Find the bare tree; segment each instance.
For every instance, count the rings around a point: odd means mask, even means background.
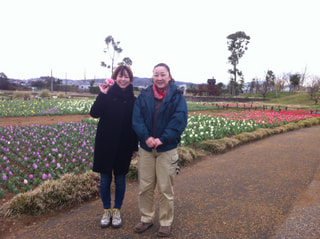
[[[303,88],[305,80],[307,76],[307,67],[306,65],[304,71],[301,75],[300,82],[300,83],[298,88],[299,90],[301,85]]]
[[[116,59],[119,57],[120,53],[122,53],[123,49],[118,45],[120,45],[120,41],[115,41],[113,37],[111,35],[105,38],[105,42],[107,46],[104,50],[104,53],[106,53],[111,61],[111,64],[107,64],[106,62],[102,61],[101,64],[102,67],[106,67],[110,69],[111,67],[111,75],[113,71]],[[122,64],[123,65],[127,65],[131,66],[132,65],[132,61],[129,57],[125,57],[122,61],[123,62],[119,62],[118,65]]]
[[[276,92],[276,97],[278,96],[278,92],[280,92],[284,90],[286,85],[287,84],[288,84],[289,79],[287,75],[286,74],[282,74],[284,75],[275,78],[274,83],[274,88]]]
[[[311,99],[315,101],[315,104],[319,104],[318,103],[320,96],[319,97],[320,82],[320,78],[318,77],[313,77],[310,84],[308,85],[307,90],[311,98]]]
[[[255,85],[256,94],[263,92],[262,91],[262,82],[260,85],[259,80],[257,77]]]

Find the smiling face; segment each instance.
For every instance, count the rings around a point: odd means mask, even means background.
[[[115,81],[118,86],[123,89],[129,86],[131,82],[130,76],[129,75],[127,71],[125,70],[123,70],[119,72],[116,77]]]
[[[171,76],[169,72],[166,67],[162,66],[157,66],[159,67],[154,68],[153,73],[153,82],[156,87],[161,91],[165,91],[169,85],[170,79],[171,81]]]

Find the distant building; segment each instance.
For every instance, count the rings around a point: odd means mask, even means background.
[[[85,91],[90,89],[90,84],[79,84],[78,87],[80,90],[84,90]]]
[[[139,90],[140,91],[141,91],[147,88],[149,86],[136,86]]]

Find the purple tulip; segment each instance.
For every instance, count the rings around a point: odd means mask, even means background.
[[[7,180],[7,176],[4,174],[3,174],[2,178],[5,182]]]

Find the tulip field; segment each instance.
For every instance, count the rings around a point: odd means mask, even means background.
[[[4,127],[0,128],[0,173],[1,177],[0,182],[0,196],[1,198],[8,189],[12,193],[16,194],[22,191],[27,191],[37,186],[43,181],[49,179],[57,179],[63,174],[72,172],[79,173],[84,172],[92,167],[93,150],[96,126],[79,123],[65,123],[67,124],[47,125],[34,125],[26,127]]]
[[[27,116],[48,115],[57,115],[80,114],[87,114],[92,106],[94,100],[82,99],[33,99],[29,100],[0,100],[0,117],[17,117],[22,116],[29,117]]]
[[[31,116],[52,115],[59,115],[82,114],[88,114],[90,109],[95,99],[52,99],[42,98],[44,99],[18,100],[10,100],[6,99],[2,100],[0,98],[0,117],[19,117],[23,116],[27,117]],[[188,106],[189,110],[194,111],[209,110],[226,108],[227,107],[231,109],[234,108],[257,108],[257,105],[249,104],[216,104],[208,103],[188,102]]]
[[[284,111],[278,112],[266,110],[264,111],[232,111],[225,113],[218,113],[214,115],[208,115],[194,114],[189,116],[188,121],[188,125],[181,137],[181,145],[183,146],[192,144],[209,139],[219,139],[221,138],[239,134],[243,132],[251,132],[259,128],[272,128],[292,122],[297,122],[297,121],[313,117],[310,112],[298,110],[294,111]]]
[[[97,121],[93,120],[84,121],[80,123],[63,123],[51,125],[8,126],[0,128],[0,199],[7,193],[15,194],[31,190],[46,180],[59,178],[66,173],[81,173],[91,169],[92,165],[94,149],[94,143]],[[181,136],[181,146],[194,145],[198,142],[208,139],[217,139],[255,130],[259,128],[271,128],[313,117],[308,111],[284,111],[278,112],[272,111],[244,110],[242,111],[230,111],[222,113],[210,114],[190,114],[187,127]],[[88,114],[94,100],[57,100],[40,100],[22,101],[18,104],[10,101],[0,101],[0,121],[9,116],[23,116],[55,114]]]

